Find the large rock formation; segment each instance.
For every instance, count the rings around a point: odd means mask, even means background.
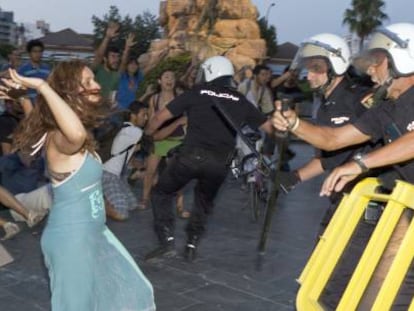
[[[160,10],[159,21],[164,30],[165,38],[153,41],[148,52],[140,57],[140,65],[145,73],[165,58],[179,55],[185,53],[190,53],[201,61],[208,57],[216,55],[224,55],[230,58],[237,70],[245,65],[253,66],[266,55],[266,42],[260,38],[260,31],[257,22],[257,10],[250,0],[167,0],[160,3]]]

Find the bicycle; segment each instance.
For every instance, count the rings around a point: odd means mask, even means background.
[[[268,160],[261,154],[259,152],[255,153],[245,153],[240,149],[233,159],[231,169],[234,177],[237,179],[243,178],[245,183],[246,183],[248,196],[248,204],[250,212],[250,217],[253,222],[258,222],[260,215],[261,207],[267,202],[268,196],[268,178],[271,171]],[[262,137],[260,133],[256,132],[250,132],[244,134],[249,141],[254,145],[256,150],[260,150]]]

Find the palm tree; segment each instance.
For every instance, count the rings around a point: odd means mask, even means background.
[[[345,11],[344,15],[343,24],[348,24],[350,31],[357,34],[360,39],[359,46],[360,51],[363,47],[364,41],[366,37],[370,34],[378,27],[382,25],[382,22],[388,18],[387,14],[384,13],[383,10],[385,6],[385,2],[381,0],[352,0],[352,8]]]
[[[257,19],[257,23],[258,23],[260,29],[261,37],[262,38],[266,41],[267,51],[267,55],[270,56],[274,56],[277,52],[277,36],[276,29],[274,25],[269,26],[266,17],[262,17]]]

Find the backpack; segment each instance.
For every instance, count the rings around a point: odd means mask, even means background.
[[[103,163],[104,163],[113,157],[121,154],[131,149],[134,145],[129,146],[125,149],[115,155],[111,154],[112,145],[115,137],[123,128],[131,126],[131,124],[127,123],[116,124],[112,122],[105,122],[104,125],[98,128],[95,133],[95,137],[98,143],[98,147],[97,152],[100,157]]]

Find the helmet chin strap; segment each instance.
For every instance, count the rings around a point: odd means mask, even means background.
[[[391,68],[388,69],[389,74],[387,79],[382,83],[375,93],[376,94],[376,98],[381,99],[385,99],[387,96],[387,91],[388,89],[391,85],[393,81],[397,76],[395,72],[392,68]]]
[[[325,96],[325,95],[327,91],[332,84],[335,76],[334,75],[332,71],[333,70],[329,70],[327,74],[328,79],[327,80],[324,84],[315,89],[315,92],[320,96],[326,97]]]

